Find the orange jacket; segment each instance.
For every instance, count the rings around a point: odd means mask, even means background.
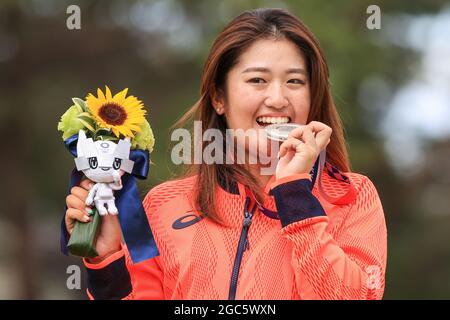
[[[264,207],[278,211],[279,219],[274,219],[261,212],[258,207],[252,215],[250,206],[244,211],[248,194],[241,184],[227,190],[223,187],[218,188],[217,199],[218,213],[229,227],[222,227],[206,218],[202,219],[193,211],[191,192],[195,187],[195,177],[166,182],[152,189],[145,198],[143,203],[160,253],[158,257],[133,265],[125,248],[98,264],[85,263],[88,273],[88,293],[91,298],[164,299],[382,299],[387,253],[386,243],[387,233],[382,206],[375,187],[367,177],[354,173],[346,173],[352,184],[345,183],[324,170],[322,183],[327,194],[337,197],[345,195],[338,204],[331,204],[324,200],[315,183],[312,189],[309,174],[296,175],[276,181],[272,178],[265,190]]]

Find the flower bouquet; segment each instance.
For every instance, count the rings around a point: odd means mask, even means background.
[[[95,249],[95,243],[101,220],[101,216],[108,214],[114,215],[118,214],[124,240],[134,263],[151,258],[159,254],[140,199],[135,178],[143,179],[147,177],[149,166],[149,155],[153,148],[155,142],[151,126],[145,118],[146,112],[142,102],[133,96],[127,96],[128,89],[123,90],[113,96],[107,85],[104,93],[98,88],[97,97],[92,94],[88,94],[85,101],[76,97],[72,99],[74,104],[63,114],[58,125],[58,130],[63,132],[63,139],[66,146],[75,158],[76,169],[72,172],[69,188],[79,184],[84,175],[95,183],[86,198],[86,205],[91,207],[91,221],[85,223],[77,221],[70,237],[67,231],[64,217],[61,226],[61,249],[65,254],[69,253],[80,256],[92,258],[98,255]]]

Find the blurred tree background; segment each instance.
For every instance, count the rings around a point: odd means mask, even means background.
[[[251,0],[205,1],[143,0],[122,1],[2,0],[0,4],[0,103],[1,163],[3,181],[0,185],[1,204],[0,227],[0,298],[68,299],[85,297],[84,290],[68,290],[66,268],[72,264],[81,265],[80,259],[62,256],[59,251],[59,227],[73,159],[65,149],[56,127],[61,115],[71,104],[71,97],[82,97],[108,84],[113,91],[126,88],[145,102],[156,139],[150,178],[140,185],[143,195],[152,187],[170,177],[173,170],[170,158],[170,127],[198,98],[200,75],[205,58],[214,39],[227,22],[244,10],[259,7],[285,7],[305,22],[319,39],[329,63],[333,94],[345,125],[353,169],[370,177],[376,185],[383,203],[388,227],[388,263],[385,299],[450,299],[450,125],[450,6],[443,1],[352,1],[263,1]],[[381,30],[368,30],[366,8],[373,3],[381,8]],[[81,30],[68,30],[66,9],[73,3],[81,8]]]

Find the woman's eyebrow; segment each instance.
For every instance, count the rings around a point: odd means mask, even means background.
[[[255,72],[265,72],[267,73],[271,71],[267,68],[263,67],[249,67],[242,71],[242,73]]]
[[[307,75],[307,71],[306,73],[305,69],[301,68],[291,68],[286,71],[287,74],[295,73],[299,73],[302,74]]]
[[[255,72],[261,72],[268,73],[271,71],[267,68],[263,67],[250,67],[243,70],[242,73]],[[306,71],[302,68],[291,68],[286,70],[286,74],[297,73],[307,75]]]

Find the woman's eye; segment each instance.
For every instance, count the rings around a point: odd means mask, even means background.
[[[291,79],[287,82],[289,83],[298,84],[305,84],[305,81],[304,81],[300,79]]]
[[[98,162],[96,157],[90,157],[89,159],[88,157],[89,165],[91,168],[92,169],[96,169],[98,165]]]
[[[116,171],[117,170],[120,168],[121,164],[121,159],[117,158],[116,157],[113,163],[113,167]]]
[[[248,81],[248,82],[253,83],[262,84],[260,83],[265,83],[265,80],[261,78],[253,78],[249,80]]]

